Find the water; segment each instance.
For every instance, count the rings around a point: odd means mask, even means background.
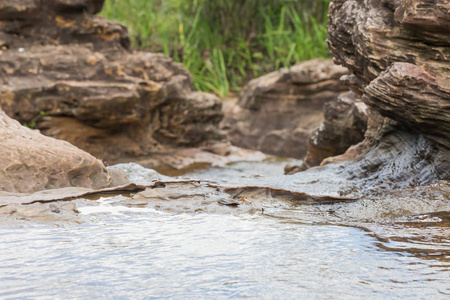
[[[4,227],[0,232],[0,299],[104,299],[222,299],[239,298],[262,299],[382,299],[399,298],[428,299],[450,299],[450,234],[448,225],[443,218],[426,212],[450,211],[448,200],[434,193],[432,199],[413,199],[408,206],[392,199],[364,200],[358,202],[321,205],[301,205],[294,203],[282,203],[266,208],[265,213],[243,214],[172,213],[156,210],[148,206],[122,206],[124,196],[119,195],[88,202],[79,202],[78,207],[83,217],[82,222],[40,223],[27,221]],[[242,164],[231,167],[232,178],[236,179],[236,168],[244,171],[249,165]],[[252,170],[267,170],[266,166],[273,162],[265,162],[262,167],[249,164]],[[255,179],[268,173],[241,175]],[[141,169],[139,174],[141,181],[145,179],[145,172]],[[191,176],[208,176],[204,171]],[[212,169],[211,174],[217,175],[218,169]]]
[[[94,298],[173,298],[177,299],[220,298],[297,298],[301,296],[326,299],[418,297],[423,298],[443,299],[450,296],[449,275],[450,263],[437,260],[424,260],[405,253],[384,250],[377,245],[378,241],[364,231],[349,227],[318,225],[307,225],[281,221],[267,216],[193,215],[146,214],[125,214],[107,222],[95,221],[91,224],[63,227],[35,226],[25,229],[2,230],[0,248],[1,254],[0,298],[61,298],[79,299]]]

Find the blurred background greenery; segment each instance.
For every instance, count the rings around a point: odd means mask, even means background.
[[[247,81],[282,67],[289,67],[297,62],[314,58],[329,56],[326,40],[327,34],[326,25],[329,0],[126,0],[106,0],[102,15],[107,18],[118,21],[128,27],[130,37],[135,47],[153,52],[160,52],[170,56],[176,61],[182,63],[192,74],[195,88],[202,91],[211,91],[224,98],[230,92],[238,92]]]

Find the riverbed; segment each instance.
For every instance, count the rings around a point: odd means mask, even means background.
[[[123,205],[126,195],[116,195],[84,200],[77,204],[81,219],[75,222],[46,222],[18,221],[2,228],[0,235],[0,299],[93,299],[100,298],[129,299],[222,299],[239,298],[262,299],[387,299],[391,298],[446,299],[450,298],[450,228],[447,218],[450,207],[446,194],[436,192],[447,188],[448,182],[425,186],[427,193],[418,188],[403,198],[392,194],[382,199],[361,199],[350,203],[304,204],[290,201],[264,202],[262,211],[238,214],[233,206],[228,208],[230,213],[175,213],[141,205]],[[189,178],[225,182],[246,181],[275,182],[281,178],[283,161],[267,161],[258,163],[240,163],[225,167],[214,167],[182,176]],[[120,168],[143,175],[143,169],[134,165],[124,165]]]

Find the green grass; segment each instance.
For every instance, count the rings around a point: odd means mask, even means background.
[[[289,67],[298,62],[319,57],[328,57],[326,21],[327,8],[329,0],[194,0],[106,0],[102,15],[109,19],[115,20],[127,26],[132,42],[136,47],[155,52],[161,52],[172,57],[175,61],[182,62],[192,75],[196,89],[203,91],[212,91],[223,97],[231,91],[238,91],[249,79],[260,76],[281,67]]]

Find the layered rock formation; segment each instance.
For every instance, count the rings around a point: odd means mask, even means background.
[[[449,179],[450,158],[450,26],[450,3],[444,0],[430,1],[422,0],[402,1],[386,0],[380,1],[336,0],[330,4],[329,45],[336,62],[348,68],[353,74],[345,78],[353,92],[365,102],[370,108],[366,139],[340,157],[329,159],[330,162],[348,159],[367,154],[358,164],[365,171],[352,171],[353,176],[390,182],[386,187],[422,184],[440,179]],[[411,153],[398,160],[394,160],[403,152]],[[395,181],[404,181],[404,185],[400,184]]]
[[[125,174],[120,174],[120,172],[106,169],[102,162],[85,152],[66,142],[43,136],[39,132],[28,129],[8,117],[4,112],[0,110],[0,191],[26,193],[30,193],[42,190],[69,187],[82,187],[94,189],[98,189],[126,183],[127,181]]]
[[[181,65],[162,55],[140,52],[128,52],[129,42],[126,28],[118,24],[92,15],[101,10],[103,0],[54,0],[50,1],[30,0],[25,1],[9,0],[0,4],[0,105],[7,114],[23,123],[27,123],[43,113],[44,117],[38,119],[36,127],[49,136],[66,140],[99,158],[112,163],[121,160],[130,160],[172,147],[198,146],[205,142],[220,140],[224,137],[217,127],[222,118],[221,101],[215,96],[194,91],[190,75]]]
[[[450,29],[450,3],[445,0],[428,1],[424,0],[400,1],[389,0],[377,1],[335,0],[330,6],[329,45],[336,62],[348,68],[354,74],[346,79],[354,92],[361,96],[364,101],[384,116],[397,121],[399,125],[421,134],[445,147],[450,149]]]
[[[237,105],[228,111],[222,124],[223,128],[227,130],[229,139],[232,143],[241,147],[260,150],[266,153],[287,157],[303,158],[306,153],[306,142],[312,131],[318,127],[323,120],[323,108],[325,103],[335,99],[348,89],[340,83],[339,78],[347,73],[346,69],[335,65],[329,60],[313,60],[300,63],[289,69],[282,69],[251,81],[241,92]]]

